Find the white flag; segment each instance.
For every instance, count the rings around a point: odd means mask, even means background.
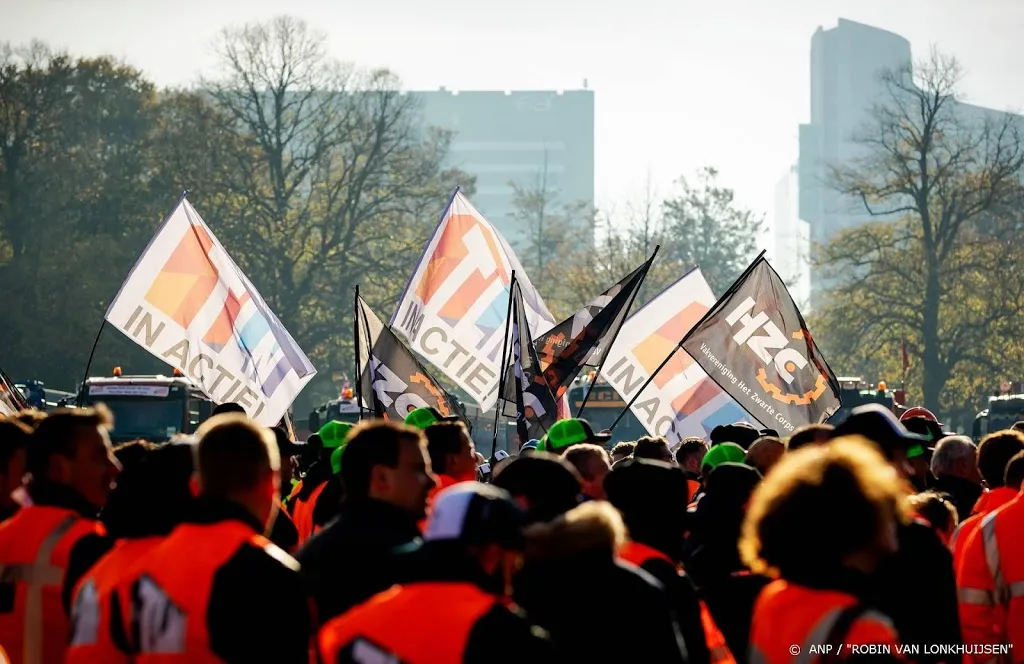
[[[531,331],[538,337],[549,329],[555,322],[509,245],[489,222],[479,213],[462,193],[457,191],[445,211],[399,301],[389,325],[406,337],[411,348],[423,356],[469,394],[483,410],[491,409],[497,398],[502,351],[510,292],[511,271],[515,271]]]
[[[184,197],[154,236],[106,312],[106,320],[152,354],[179,369],[217,403],[236,402],[256,421],[270,427],[277,424],[302,388],[317,373],[311,363],[195,210]]]
[[[671,352],[671,357],[630,408],[651,435],[665,436],[673,445],[689,436],[706,437],[716,425],[751,420],[750,416],[708,376],[706,372],[678,345],[688,331],[697,324],[717,300],[699,269],[694,268],[633,314],[623,325],[605,361],[601,375],[628,402]]]

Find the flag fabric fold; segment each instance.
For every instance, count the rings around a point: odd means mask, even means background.
[[[445,416],[462,415],[457,403],[427,371],[411,351],[391,330],[386,327],[361,297],[356,297],[356,318],[361,406],[369,410],[375,417],[400,422],[414,409],[424,407],[433,407]]]
[[[553,395],[558,399],[564,395],[575,379],[586,367],[598,367],[602,365],[628,314],[629,309],[648,272],[654,256],[629,273],[613,286],[599,295],[569,318],[563,321],[536,339],[535,346],[546,381]]]
[[[716,303],[704,318],[688,332],[681,345],[727,393],[764,424],[787,436],[800,426],[824,421],[841,407],[838,381],[817,347],[800,312],[778,274],[762,256],[758,258]]]
[[[715,297],[699,268],[693,268],[631,315],[622,326],[615,344],[610,350],[600,374],[628,402],[635,397],[630,410],[651,435],[664,436],[674,445],[689,436],[707,437],[715,426],[753,419],[678,345],[684,336],[714,305]]]
[[[511,285],[512,302],[509,333],[510,341],[507,366],[499,397],[504,401],[503,414],[507,417],[515,417],[521,445],[533,438],[540,439],[558,418],[557,402],[544,377],[535,346],[531,340],[530,325],[517,274]]]
[[[316,374],[315,368],[187,199],[183,198],[161,225],[106,311],[105,320],[152,354],[180,370],[216,403],[234,402],[242,406],[253,420],[271,427],[280,421],[300,391]]]
[[[27,401],[13,381],[0,368],[0,416],[17,414],[21,410],[29,408]]]
[[[526,315],[532,329],[539,334],[554,325],[554,320],[507,242],[460,191],[456,190],[406,286],[390,322],[391,329],[405,338],[409,347],[433,365],[461,388],[485,411],[492,407],[498,397],[507,306],[513,270],[520,282]]]

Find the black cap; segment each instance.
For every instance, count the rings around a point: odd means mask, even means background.
[[[892,412],[879,404],[872,403],[859,406],[853,409],[847,419],[833,430],[832,438],[851,435],[862,436],[870,440],[880,447],[884,454],[888,455],[898,450],[905,451],[914,446],[928,444],[928,437],[912,433],[900,422]]]
[[[236,412],[245,415],[246,413],[245,409],[239,404],[232,402],[228,402],[219,404],[212,410],[212,416],[228,413],[234,413]]]
[[[720,443],[731,442],[739,445],[746,450],[759,438],[763,435],[759,430],[747,422],[740,421],[732,424],[716,426],[710,433],[710,442],[712,446]]]

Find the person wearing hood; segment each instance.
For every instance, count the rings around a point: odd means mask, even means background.
[[[899,476],[867,439],[849,436],[822,447],[810,447],[787,455],[754,492],[739,546],[744,562],[754,571],[776,577],[761,593],[755,604],[750,635],[750,659],[768,664],[790,664],[801,655],[818,662],[811,648],[828,644],[843,644],[847,650],[834,654],[840,660],[858,655],[849,646],[878,646],[893,653],[872,655],[872,661],[895,662],[900,640],[890,617],[874,609],[865,591],[868,580],[880,562],[898,548],[896,523],[906,516],[905,495]]]
[[[687,528],[687,506],[688,489],[685,476],[679,468],[658,461],[634,458],[619,464],[608,476],[605,483],[608,501],[621,513],[629,533],[629,539],[619,551],[619,557],[649,573],[663,585],[670,598],[687,649],[690,664],[734,661],[717,626],[700,602],[692,582],[680,569],[684,535]]]
[[[339,516],[311,538],[298,552],[297,557],[314,595],[319,619],[325,621],[346,611],[396,582],[401,574],[393,554],[394,548],[412,543],[419,535],[418,521],[425,516],[427,496],[434,484],[424,437],[420,430],[408,426],[370,419],[351,430],[341,457],[341,480],[344,496]]]
[[[738,547],[743,522],[750,497],[763,478],[757,470],[741,463],[723,462],[708,474],[706,493],[691,518],[703,525],[688,543],[689,556],[686,561],[687,572],[697,587],[700,596],[723,635],[737,662],[747,662],[750,629],[754,603],[759,593],[770,580],[762,575],[753,574],[740,557]]]
[[[458,483],[438,493],[421,543],[411,544],[398,553],[408,571],[407,580],[326,623],[318,634],[318,648],[322,662],[356,661],[356,653],[373,653],[376,661],[441,664],[547,662],[559,661],[547,634],[531,624],[521,609],[506,603],[511,578],[520,561],[524,544],[525,514],[503,489],[478,483]]]

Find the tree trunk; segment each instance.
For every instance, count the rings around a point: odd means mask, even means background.
[[[926,270],[926,281],[922,317],[922,330],[923,394],[925,407],[937,414],[940,407],[940,399],[947,377],[946,367],[940,366],[939,353],[939,322],[940,278],[937,257],[927,261]]]

